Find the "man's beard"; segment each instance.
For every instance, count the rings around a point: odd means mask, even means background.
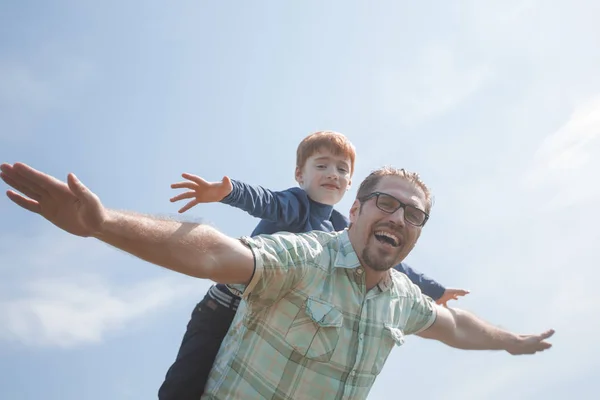
[[[376,271],[385,271],[389,270],[397,264],[396,259],[392,259],[384,261],[383,257],[379,257],[377,255],[373,255],[369,253],[369,246],[366,246],[363,250],[361,256],[361,261],[367,266]],[[378,257],[380,260],[377,260]]]

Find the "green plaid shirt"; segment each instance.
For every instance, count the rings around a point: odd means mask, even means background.
[[[394,345],[402,345],[405,335],[417,333],[429,327],[435,319],[433,304],[405,275],[392,270],[387,278],[366,292],[364,272],[349,240],[347,231],[329,233],[314,231],[302,234],[276,234],[241,239],[252,249],[255,259],[255,271],[250,283],[242,288],[244,298],[216,359],[202,399],[294,399],[365,399]]]

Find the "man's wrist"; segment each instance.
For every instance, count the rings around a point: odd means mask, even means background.
[[[107,237],[110,233],[115,225],[117,225],[121,215],[115,210],[105,209],[104,212],[104,216],[98,225],[97,229],[93,232],[90,236],[100,240]]]
[[[513,353],[520,347],[522,341],[521,336],[510,332],[504,332],[503,336],[502,345],[503,343],[502,349],[512,354]]]

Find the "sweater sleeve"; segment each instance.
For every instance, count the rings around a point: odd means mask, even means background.
[[[299,188],[293,188],[282,191],[274,191],[258,186],[254,186],[235,180],[231,180],[233,188],[230,194],[224,198],[221,202],[243,210],[255,217],[269,221],[278,223],[278,225],[293,226],[308,218],[309,206],[308,198],[305,192]]]
[[[442,297],[446,289],[444,286],[432,279],[422,273],[415,270],[406,263],[401,263],[394,267],[398,271],[407,275],[410,280],[421,289],[422,293],[423,293],[430,297],[434,300],[437,300]]]

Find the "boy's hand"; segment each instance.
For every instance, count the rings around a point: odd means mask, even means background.
[[[467,290],[459,289],[447,288],[441,298],[436,301],[437,305],[442,305],[447,308],[447,302],[450,300],[458,300],[459,295],[460,296],[464,296],[470,293],[471,292]]]
[[[218,202],[230,194],[233,188],[230,180],[226,175],[221,182],[208,182],[201,178],[195,175],[184,173],[181,176],[189,181],[175,183],[171,185],[171,189],[189,189],[190,191],[180,194],[170,199],[171,202],[181,201],[179,200],[194,198],[190,201],[177,212],[182,213],[200,203]]]

